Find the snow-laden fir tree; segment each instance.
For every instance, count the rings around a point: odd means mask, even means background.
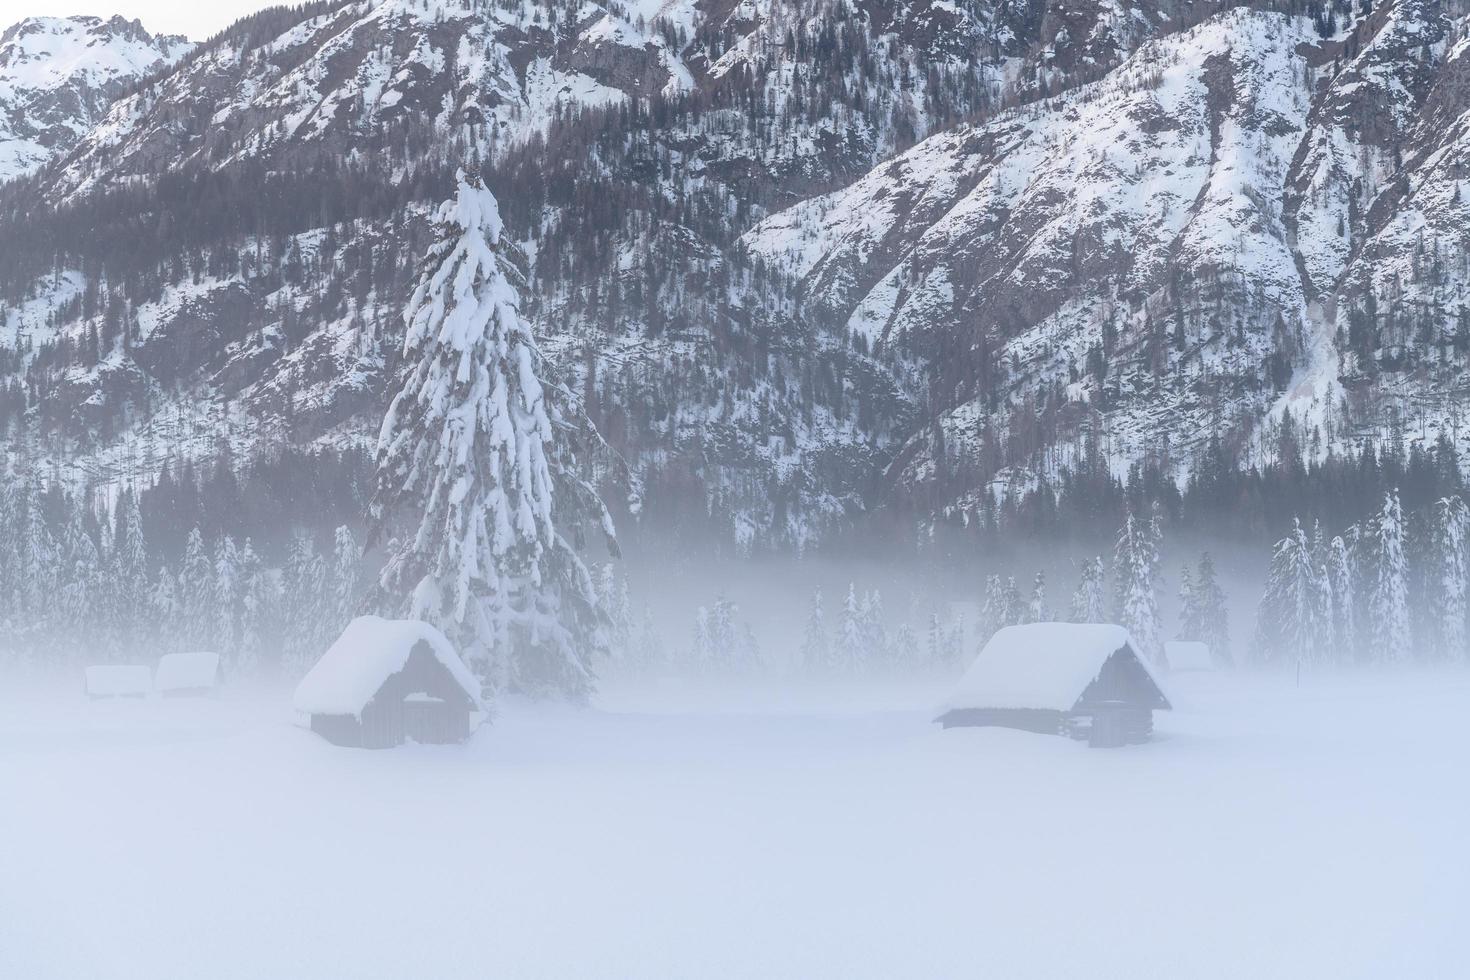
[[[137,495],[130,490],[124,490],[119,497],[116,520],[116,545],[111,562],[112,621],[118,633],[120,645],[129,653],[143,631],[146,598],[150,585],[151,569]]]
[[[179,580],[183,641],[186,646],[199,651],[213,648],[216,618],[214,607],[214,568],[200,530],[196,525],[187,535]]]
[[[1109,623],[1106,603],[1105,576],[1104,562],[1100,556],[1083,560],[1080,580],[1077,588],[1072,597],[1069,618],[1073,623]]]
[[[14,580],[16,616],[20,623],[39,625],[46,620],[54,602],[59,582],[60,549],[45,519],[43,493],[40,481],[37,477],[27,484],[19,504]]]
[[[934,667],[944,664],[947,654],[946,638],[940,616],[937,612],[931,612],[928,619],[925,642],[926,660],[929,666]]]
[[[341,524],[334,533],[332,560],[327,575],[330,608],[329,613],[330,625],[326,632],[333,635],[340,632],[355,617],[360,599],[361,585],[360,579],[362,551],[350,528]]]
[[[1357,577],[1353,569],[1350,549],[1342,536],[1334,536],[1328,544],[1325,576],[1332,599],[1329,632],[1333,652],[1330,659],[1341,664],[1350,664],[1355,660],[1357,647]]]
[[[996,632],[1010,624],[1011,611],[1008,607],[1010,602],[1004,580],[997,573],[986,576],[984,596],[980,614],[979,631],[979,645],[983,647]]]
[[[1386,496],[1382,510],[1377,519],[1374,537],[1376,545],[1375,580],[1371,598],[1372,614],[1372,648],[1376,661],[1386,663],[1401,663],[1408,659],[1411,648],[1410,623],[1407,589],[1408,578],[1403,546],[1403,519],[1397,491],[1392,489]]]
[[[821,671],[829,667],[829,649],[821,589],[818,587],[813,593],[806,619],[800,653],[802,669],[809,672]]]
[[[331,612],[324,603],[327,571],[310,535],[302,531],[292,535],[281,572],[282,588],[282,659],[288,674],[303,674],[326,649],[345,623],[329,627],[324,624]]]
[[[62,562],[60,578],[59,612],[62,618],[58,632],[65,636],[78,652],[88,648],[88,633],[95,630],[104,612],[103,577],[98,549],[91,535],[85,528],[81,508],[70,508],[60,547]]]
[[[1182,612],[1180,638],[1203,642],[1209,647],[1212,658],[1218,664],[1229,664],[1231,660],[1227,600],[1218,582],[1213,559],[1206,551],[1201,556],[1194,574],[1186,579],[1189,583]]]
[[[499,205],[477,176],[460,173],[455,197],[437,212],[435,242],[405,311],[404,376],[384,420],[379,440],[377,488],[372,509],[379,539],[398,541],[380,576],[381,589],[409,615],[431,621],[445,630],[491,685],[582,699],[592,692],[594,659],[606,650],[606,617],[577,548],[584,521],[599,524],[612,550],[616,547],[610,515],[577,466],[576,440],[590,433],[590,423],[574,417],[568,391],[547,381],[538,348],[520,312],[515,270],[505,257]]]
[[[839,671],[851,672],[860,669],[864,660],[866,639],[863,630],[861,605],[854,586],[851,582],[840,612],[836,638],[832,653],[832,665]]]
[[[181,611],[175,574],[165,565],[160,567],[148,595],[147,608],[156,645],[160,653],[181,652],[179,633]]]
[[[271,580],[250,538],[246,538],[238,557],[238,587],[236,637],[228,662],[229,668],[234,675],[248,674],[256,670],[265,652],[267,641],[267,625],[274,613]]]
[[[710,613],[707,607],[701,605],[696,609],[689,660],[691,666],[698,670],[707,669],[713,660],[710,624]]]
[[[1320,619],[1318,574],[1312,563],[1310,544],[1298,520],[1294,520],[1291,532],[1275,545],[1264,591],[1258,612],[1256,639],[1257,655],[1262,662],[1289,664],[1309,664],[1314,662],[1320,649],[1318,633],[1322,626]]]
[[[860,604],[859,617],[862,651],[859,663],[863,669],[879,669],[889,658],[889,646],[881,592],[875,589],[864,594]]]
[[[222,534],[215,543],[213,562],[214,569],[212,611],[215,619],[210,631],[211,641],[210,648],[219,653],[223,661],[228,662],[235,649],[239,633],[240,618],[239,614],[240,584],[237,547],[232,537]]]
[[[1427,576],[1430,591],[1431,623],[1433,627],[1436,651],[1441,657],[1459,660],[1466,656],[1467,574],[1466,538],[1470,515],[1463,500],[1457,496],[1442,498],[1434,505],[1432,529],[1431,573]]]
[[[708,612],[708,626],[709,660],[718,670],[728,670],[740,666],[742,651],[738,644],[739,638],[735,622],[737,606],[724,595],[719,595]]]
[[[1031,623],[1046,622],[1050,620],[1050,612],[1046,599],[1046,588],[1044,572],[1038,571],[1035,576],[1031,592],[1026,604],[1024,616],[1024,621]]]
[[[1155,583],[1159,559],[1160,525],[1157,517],[1145,522],[1129,512],[1115,547],[1114,562],[1114,575],[1117,592],[1117,622],[1128,630],[1138,652],[1157,666],[1164,663],[1161,626],[1158,613]]]

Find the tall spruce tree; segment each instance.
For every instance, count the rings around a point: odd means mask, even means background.
[[[188,534],[179,579],[179,590],[183,624],[182,637],[185,644],[193,649],[204,650],[213,648],[216,617],[214,609],[214,569],[200,530],[196,525]]]
[[[1159,557],[1160,524],[1157,517],[1145,522],[1129,512],[1119,536],[1114,555],[1114,573],[1117,590],[1117,622],[1127,629],[1139,653],[1158,666],[1164,663],[1162,635],[1158,612],[1155,580]]]
[[[1430,593],[1431,625],[1434,632],[1435,650],[1441,658],[1460,660],[1466,656],[1467,578],[1466,538],[1470,515],[1463,500],[1457,496],[1442,498],[1434,506],[1432,529],[1432,562],[1427,584]]]
[[[817,588],[813,592],[804,629],[803,639],[801,647],[801,667],[808,672],[824,670],[829,667],[829,649],[821,589]]]
[[[1076,623],[1105,623],[1109,621],[1106,605],[1105,574],[1103,558],[1099,557],[1084,559],[1081,569],[1081,578],[1072,598],[1069,618]]]
[[[592,436],[590,424],[574,415],[567,389],[550,383],[530,329],[520,315],[515,270],[505,256],[498,203],[476,175],[459,174],[455,198],[438,210],[435,242],[406,309],[402,381],[386,415],[379,438],[377,487],[372,508],[379,539],[397,541],[379,579],[384,593],[409,615],[434,622],[448,633],[491,685],[584,700],[594,688],[593,660],[606,650],[606,616],[577,548],[585,522],[597,523],[616,552],[611,516],[578,468],[576,440]]]
[[[1397,489],[1387,494],[1375,528],[1376,555],[1375,582],[1372,598],[1374,660],[1384,663],[1401,663],[1408,659],[1412,643],[1408,597],[1408,578],[1404,550],[1404,526]]]
[[[1356,576],[1352,567],[1350,550],[1342,536],[1334,536],[1329,543],[1325,573],[1331,600],[1329,633],[1333,652],[1330,659],[1340,664],[1350,664],[1355,660],[1357,645],[1357,591]]]
[[[1294,519],[1292,531],[1275,545],[1264,591],[1258,613],[1256,638],[1257,658],[1262,662],[1284,664],[1310,664],[1316,661],[1320,648],[1318,637],[1320,588],[1312,561],[1310,544],[1298,520]]]

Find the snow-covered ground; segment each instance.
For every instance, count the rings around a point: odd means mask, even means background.
[[[850,691],[733,694],[677,687],[609,692],[595,711],[513,704],[466,746],[370,752],[338,749],[291,725],[287,693],[198,702],[96,703],[26,688],[0,691],[0,977],[48,978],[916,977],[1419,978],[1463,976],[1470,808],[1470,673],[1461,671],[1305,679],[1298,690],[1287,677],[1175,677],[1154,744],[1116,751],[1007,730],[938,730],[927,720],[943,684]]]

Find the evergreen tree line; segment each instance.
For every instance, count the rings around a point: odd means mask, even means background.
[[[349,527],[338,527],[329,548],[319,551],[311,535],[301,531],[292,537],[282,568],[269,567],[250,539],[221,532],[207,538],[197,526],[187,533],[181,555],[173,559],[149,537],[137,493],[124,488],[111,506],[92,507],[75,497],[51,493],[36,479],[7,486],[0,495],[0,653],[16,661],[48,666],[106,662],[150,663],[165,653],[198,650],[219,652],[226,671],[237,676],[276,666],[291,674],[303,673],[353,615],[360,601],[361,550]]]
[[[1378,512],[1330,538],[1315,521],[1310,534],[1299,520],[1274,546],[1264,593],[1259,605],[1254,647],[1259,663],[1313,666],[1458,661],[1470,659],[1470,628],[1467,624],[1467,528],[1470,512],[1461,496],[1446,496],[1410,513],[1406,520],[1398,490],[1388,491]]]

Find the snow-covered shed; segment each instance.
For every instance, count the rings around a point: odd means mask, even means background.
[[[93,665],[85,668],[84,675],[85,692],[89,698],[94,699],[127,697],[132,698],[146,698],[152,686],[151,671],[145,665]]]
[[[1214,671],[1216,667],[1212,653],[1208,644],[1198,641],[1175,640],[1164,643],[1165,657],[1170,672],[1197,672]]]
[[[220,659],[218,653],[206,652],[169,653],[161,657],[154,675],[153,690],[164,697],[175,697],[206,696],[215,692],[218,682]]]
[[[1147,740],[1152,733],[1152,711],[1171,707],[1156,677],[1136,651],[1126,628],[1102,624],[1038,623],[1002,628],[985,645],[935,719],[945,727],[998,726],[1088,739],[1093,746],[1109,747]]]
[[[297,686],[293,706],[313,731],[336,745],[382,749],[410,740],[422,743],[452,743],[467,739],[483,709],[478,682],[441,631],[424,622],[367,616],[354,619]]]

